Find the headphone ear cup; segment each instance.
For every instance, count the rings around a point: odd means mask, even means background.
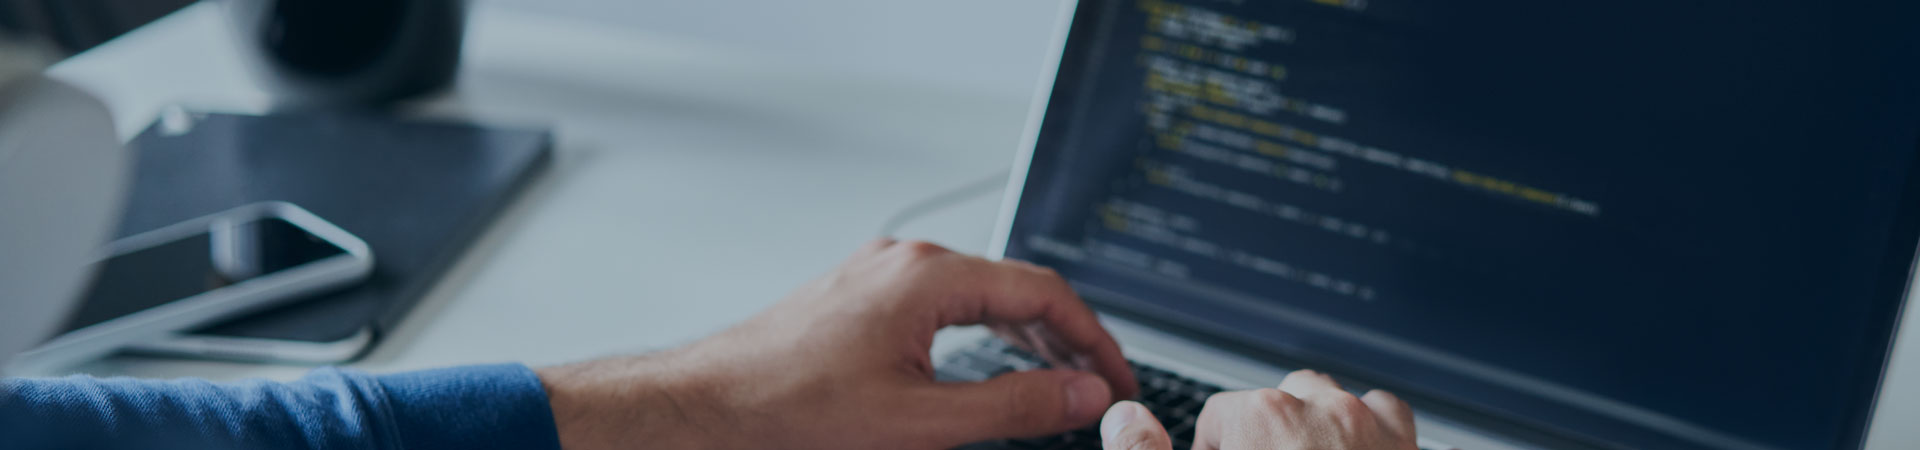
[[[116,229],[130,179],[132,155],[120,145],[107,107],[83,91],[36,74],[8,80],[0,77],[0,363],[56,333],[78,302],[100,249]],[[9,55],[0,47],[0,60]]]
[[[225,0],[226,7],[257,79],[274,94],[281,106],[377,106],[450,87],[457,72],[464,35],[467,0]]]
[[[253,30],[251,38],[263,49],[269,63],[279,65],[287,70],[319,78],[349,78],[374,68],[375,64],[400,45],[401,32],[410,9],[417,7],[419,2],[404,0],[276,0],[268,2],[260,26]]]

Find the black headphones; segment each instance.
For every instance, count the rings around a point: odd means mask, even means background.
[[[371,107],[441,90],[453,85],[459,64],[467,5],[466,0],[226,0],[242,42],[262,82],[270,87],[281,106]]]

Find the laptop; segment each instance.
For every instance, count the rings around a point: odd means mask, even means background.
[[[1920,221],[1916,152],[1920,123],[1920,4],[1799,1],[1701,2],[1425,2],[1358,0],[1089,0],[1069,3],[990,253],[1056,268],[1103,315],[1143,375],[1143,400],[1183,443],[1203,398],[1218,390],[1269,387],[1294,367],[1327,371],[1353,390],[1387,389],[1413,404],[1428,448],[1841,449],[1862,448],[1912,273]],[[990,340],[942,356],[941,378],[972,379],[1046,364],[1019,349]],[[1099,448],[1091,428],[1061,435],[979,444],[980,448]]]

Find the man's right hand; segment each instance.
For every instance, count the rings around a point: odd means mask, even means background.
[[[1384,391],[1373,391],[1360,398],[1348,393],[1325,374],[1300,369],[1288,375],[1277,388],[1220,393],[1209,398],[1199,418],[1193,450],[1417,450],[1412,410],[1395,396]],[[1105,415],[1100,426],[1105,450],[1172,450],[1170,437],[1161,424],[1140,404],[1131,401],[1114,404]]]

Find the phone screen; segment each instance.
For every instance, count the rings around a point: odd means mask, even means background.
[[[84,302],[69,320],[62,332],[69,332],[248,280],[262,277],[342,254],[346,251],[283,219],[266,217],[242,221],[216,220],[203,232],[182,238],[113,255],[96,265],[97,275],[87,292]]]

